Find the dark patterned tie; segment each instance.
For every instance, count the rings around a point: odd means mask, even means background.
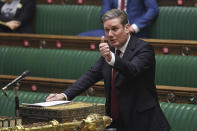
[[[121,5],[120,9],[123,10],[124,10],[125,6],[125,0],[121,0]]]
[[[115,92],[115,82],[116,70],[114,69],[112,69],[112,82],[111,97],[111,115],[112,119],[116,120],[117,119],[119,114],[119,110],[117,100],[117,96]],[[119,56],[121,52],[122,51],[118,50],[116,51],[116,55],[118,55]]]

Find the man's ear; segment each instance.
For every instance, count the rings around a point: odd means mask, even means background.
[[[125,27],[125,29],[126,33],[130,33],[130,24],[126,24]]]

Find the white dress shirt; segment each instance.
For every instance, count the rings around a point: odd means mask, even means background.
[[[127,46],[130,39],[130,34],[129,37],[127,41],[124,45],[124,46],[119,49],[121,52],[120,57],[122,58],[126,49]],[[110,62],[109,62],[106,60],[108,64],[111,64],[109,65],[114,66],[115,60],[115,54],[112,52],[111,51],[112,58]],[[115,49],[115,53],[116,51],[118,49]]]

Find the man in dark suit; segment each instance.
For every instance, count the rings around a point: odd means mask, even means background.
[[[166,119],[159,105],[158,101],[154,82],[155,78],[155,58],[154,51],[151,45],[131,35],[129,30],[130,26],[128,22],[128,18],[127,14],[123,11],[117,9],[113,9],[108,11],[104,14],[102,18],[104,23],[104,28],[108,43],[104,42],[104,37],[101,38],[101,42],[99,45],[99,49],[102,55],[95,65],[83,75],[69,88],[62,94],[58,94],[55,96],[49,95],[46,101],[59,100],[65,99],[71,100],[99,80],[104,79],[105,86],[106,106],[106,112],[113,120],[112,125],[111,123],[110,128],[115,128],[119,131],[169,131],[170,128]],[[117,54],[118,51],[121,54]]]

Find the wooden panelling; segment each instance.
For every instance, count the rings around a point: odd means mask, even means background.
[[[20,88],[19,90],[27,91],[42,92],[57,92],[59,93],[63,91],[74,83],[77,80],[63,79],[46,78],[36,77],[27,77],[20,81]],[[157,85],[156,87],[158,95],[159,100],[165,102],[185,103],[196,104],[197,100],[197,88],[186,87],[168,86],[161,85]],[[83,95],[96,96],[100,96],[104,97],[104,82],[100,81],[101,82],[98,82],[90,88],[85,93],[84,91]],[[11,81],[16,78],[16,76],[6,75],[0,75],[0,80],[2,88],[4,86]],[[10,89],[12,89],[12,87],[7,88]]]
[[[96,50],[98,48],[97,46],[100,38],[94,37],[86,37],[68,36],[58,35],[54,35],[28,34],[14,34],[4,33],[0,33],[0,46],[14,46],[30,48],[50,48],[69,49],[75,49],[88,50],[90,49],[90,45],[93,44],[96,46]],[[59,47],[58,45],[59,43]]]
[[[100,41],[100,37],[84,37],[72,36],[54,35],[34,34],[20,34],[0,33],[0,46],[12,46],[16,47],[35,48],[44,48],[63,49],[67,49],[88,50],[98,50],[98,45]],[[184,55],[191,55],[196,56],[197,54],[197,41],[189,40],[177,40],[157,39],[143,39],[147,42],[151,43],[153,46],[155,50],[156,54],[165,54]]]
[[[189,55],[196,56],[197,54],[197,41],[189,40],[176,40],[160,39],[143,39],[147,42],[151,43],[154,48],[156,54],[164,54],[181,55]]]

